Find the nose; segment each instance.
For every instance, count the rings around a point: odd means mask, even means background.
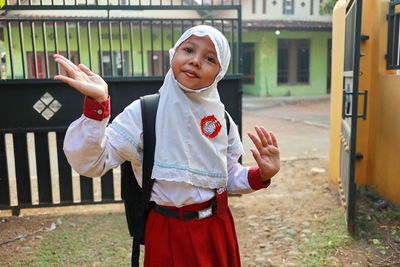
[[[191,57],[190,65],[191,65],[198,68],[198,66],[199,68],[201,64],[200,63],[201,61],[199,56],[197,55],[193,55],[192,59]]]

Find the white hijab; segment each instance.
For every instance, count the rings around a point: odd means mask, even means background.
[[[226,125],[224,116],[225,108],[220,99],[217,88],[217,83],[225,76],[230,60],[230,51],[228,42],[221,32],[211,26],[201,25],[188,29],[179,39],[173,48],[169,50],[171,62],[179,45],[192,35],[202,37],[207,35],[213,42],[221,68],[213,83],[207,87],[194,90],[185,87],[177,82],[171,69],[167,72],[163,85],[160,89],[160,100],[157,113],[156,124],[156,144],[154,165],[152,175],[155,179],[187,183],[195,186],[207,188],[216,188],[225,187],[227,182],[227,153],[228,141]],[[240,154],[242,154],[241,144],[238,148]]]

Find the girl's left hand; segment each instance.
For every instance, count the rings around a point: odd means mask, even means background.
[[[280,152],[278,148],[277,140],[275,136],[272,132],[268,132],[264,127],[255,126],[255,128],[258,138],[254,135],[252,133],[248,133],[248,135],[256,147],[256,149],[250,149],[260,169],[261,178],[263,182],[268,180],[272,178],[280,169]]]

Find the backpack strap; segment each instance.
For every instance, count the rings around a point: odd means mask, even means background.
[[[156,116],[159,99],[159,93],[156,94],[144,96],[140,98],[141,103],[141,107],[143,130],[143,155],[142,178],[142,198],[139,207],[139,211],[142,217],[138,222],[138,224],[135,228],[135,233],[133,243],[133,248],[131,262],[132,266],[137,267],[139,266],[140,244],[144,244],[144,239],[145,227],[149,210],[149,206],[152,189],[154,183],[154,179],[151,179],[152,170],[153,168],[154,158],[156,139],[155,128]]]
[[[229,137],[230,127],[230,119],[227,111],[225,109],[225,117],[227,130],[227,134]]]

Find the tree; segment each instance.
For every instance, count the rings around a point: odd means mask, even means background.
[[[324,3],[323,4],[320,9],[320,13],[321,15],[332,14],[334,7],[338,0],[328,0]]]

